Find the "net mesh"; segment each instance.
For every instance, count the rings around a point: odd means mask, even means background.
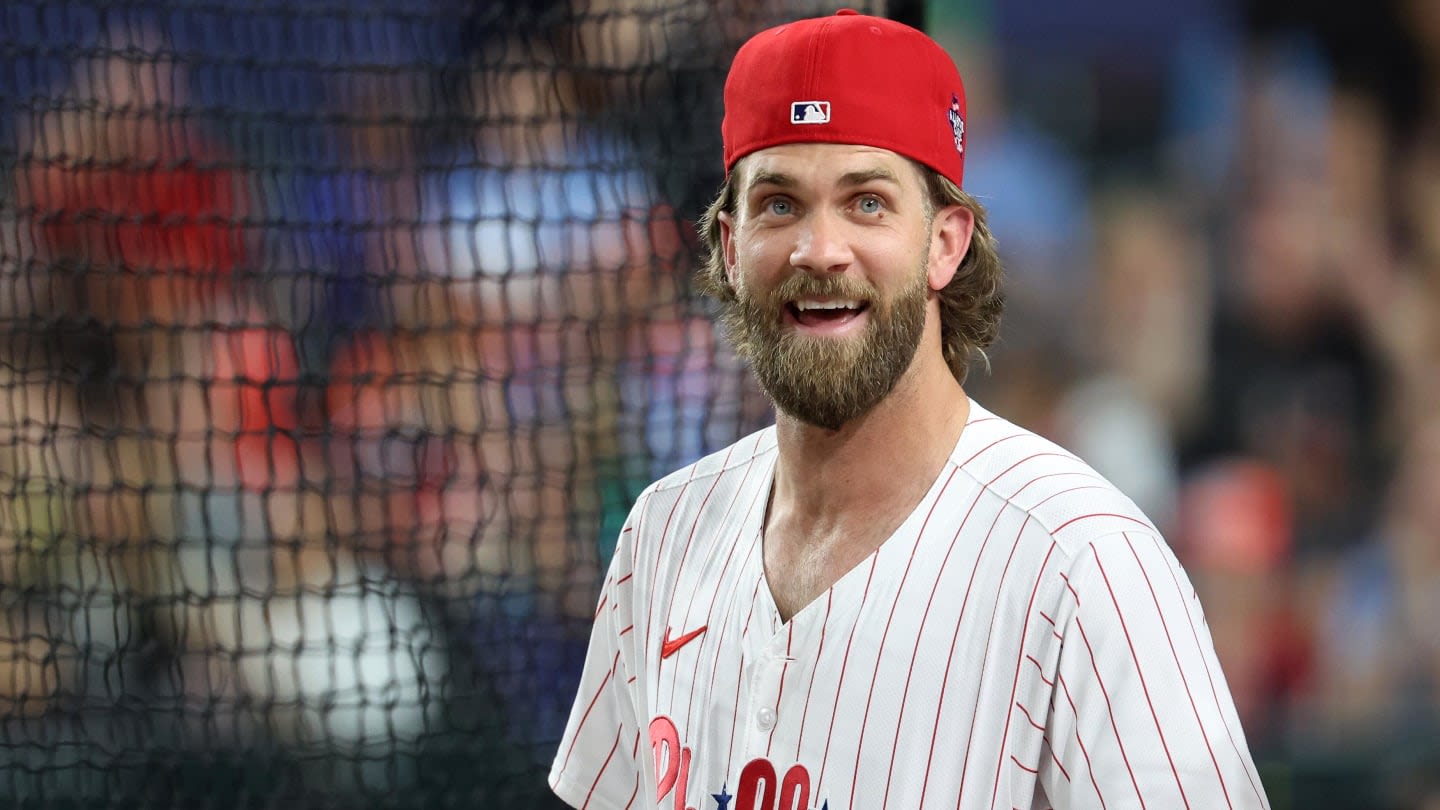
[[[509,0],[463,3],[442,0],[135,2],[9,0],[0,11],[0,796],[20,807],[549,807],[544,779],[574,693],[601,572],[629,503],[647,482],[765,423],[768,411],[719,342],[690,284],[696,248],[692,225],[719,180],[719,90],[730,54],[748,32],[821,9],[741,0]]]

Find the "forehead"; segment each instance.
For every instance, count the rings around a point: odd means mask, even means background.
[[[918,189],[922,181],[921,175],[912,161],[892,151],[876,147],[846,144],[812,143],[776,145],[747,155],[738,164],[738,177],[742,190],[749,187],[756,178],[763,176],[783,176],[800,185],[824,186],[837,184],[855,176],[886,173],[895,178],[904,186]]]

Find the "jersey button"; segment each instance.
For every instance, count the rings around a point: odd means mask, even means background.
[[[760,709],[757,713],[756,718],[759,729],[763,731],[769,731],[774,728],[777,720],[776,712],[772,708],[766,707]]]

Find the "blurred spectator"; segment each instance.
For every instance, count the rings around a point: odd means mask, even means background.
[[[1174,517],[1179,474],[1177,438],[1195,430],[1203,417],[1199,400],[1209,372],[1205,353],[1211,312],[1207,250],[1188,214],[1158,189],[1123,188],[1094,199],[1097,226],[1094,278],[1078,324],[1088,337],[1087,373],[1059,405],[1057,434],[1062,444],[1085,456],[1163,526]]]
[[[1281,469],[1294,503],[1299,559],[1327,555],[1355,541],[1374,512],[1374,481],[1383,468],[1384,424],[1388,408],[1384,361],[1359,303],[1344,281],[1336,259],[1351,252],[1336,249],[1333,198],[1337,175],[1328,166],[1329,85],[1311,50],[1279,51],[1274,68],[1259,74],[1247,97],[1244,193],[1229,212],[1236,232],[1235,254],[1223,279],[1212,337],[1206,425],[1189,448],[1189,462],[1236,452],[1255,455]]]
[[[1206,621],[1250,743],[1259,752],[1273,752],[1283,741],[1291,711],[1312,677],[1312,637],[1289,576],[1294,539],[1293,517],[1285,481],[1274,467],[1252,459],[1237,457],[1211,463],[1188,480],[1181,491],[1174,544],[1206,609]]]
[[[1440,423],[1433,413],[1408,444],[1374,541],[1347,555],[1331,596],[1319,614],[1321,677],[1314,702],[1303,723],[1301,753],[1345,749],[1353,753],[1371,752],[1379,759],[1371,768],[1386,785],[1385,795],[1396,807],[1429,807],[1440,798],[1440,710],[1440,635],[1433,620],[1440,614],[1440,468]]]
[[[332,368],[328,404],[342,454],[351,454],[359,487],[337,498],[340,533],[445,601],[479,668],[500,687],[516,744],[537,762],[545,759],[565,720],[562,695],[577,675],[599,582],[603,476],[617,477],[627,440],[618,435],[620,392],[616,379],[632,318],[674,319],[678,298],[675,274],[657,262],[650,215],[656,197],[624,145],[581,120],[576,79],[560,59],[557,6],[537,6],[503,16],[488,8],[474,25],[475,50],[454,82],[451,137],[435,144],[419,163],[419,224],[410,228],[406,210],[369,255],[387,286],[380,292],[393,335],[362,335],[343,351]],[[682,245],[672,237],[667,260],[673,261]]]
[[[97,326],[113,346],[107,442],[84,456],[113,464],[114,503],[94,503],[91,510],[117,524],[129,588],[178,666],[151,683],[160,698],[178,703],[181,736],[236,751],[269,744],[365,755],[349,778],[359,785],[398,775],[380,756],[416,742],[435,718],[429,677],[439,677],[444,660],[416,598],[327,541],[325,505],[305,477],[320,474],[308,444],[299,441],[299,362],[291,335],[272,326],[244,272],[251,245],[243,228],[247,210],[245,178],[226,164],[225,149],[197,126],[188,104],[186,73],[153,27],[118,25],[108,29],[96,56],[78,64],[68,94],[22,133],[29,158],[17,175],[17,195],[36,222],[37,247],[58,276],[51,299],[39,301],[34,316]],[[136,470],[127,465],[138,458],[152,462]]]
[[[127,659],[125,645],[131,643],[132,618],[122,599],[118,574],[85,509],[98,482],[91,479],[95,444],[84,437],[74,388],[56,373],[42,341],[11,337],[0,361],[0,390],[6,393],[0,407],[0,623],[0,718],[33,717],[108,703],[121,697],[127,687],[124,671],[134,658]]]
[[[179,105],[186,93],[184,78],[153,29],[122,27],[113,30],[97,55],[76,65],[71,86],[22,128],[21,139],[26,159],[16,176],[16,204],[30,215],[39,248],[44,251],[56,275],[50,285],[61,311],[42,313],[94,319],[130,338],[145,324],[170,325],[215,283],[217,274],[228,274],[244,256],[242,183],[222,160],[218,146],[201,133]]]

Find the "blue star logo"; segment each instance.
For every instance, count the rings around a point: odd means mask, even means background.
[[[725,786],[722,786],[722,791],[717,794],[711,794],[717,805],[717,810],[728,810],[728,808],[733,796],[728,793]]]

